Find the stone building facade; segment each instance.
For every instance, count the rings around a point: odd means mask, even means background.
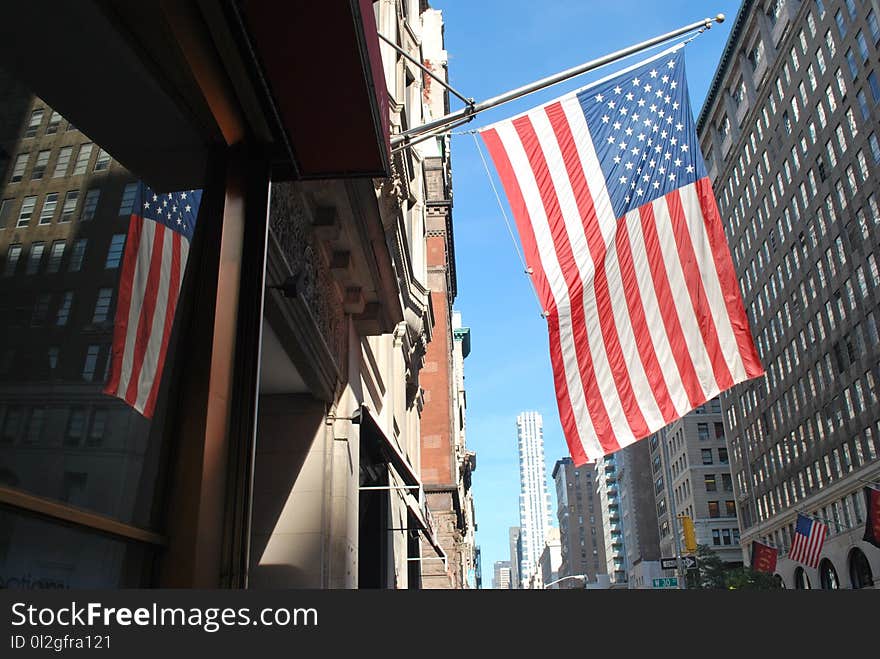
[[[880,479],[880,398],[878,394],[880,334],[880,193],[876,184],[880,162],[880,85],[877,59],[880,40],[880,9],[876,1],[746,0],[739,11],[698,120],[698,131],[752,328],[767,375],[734,388],[721,397],[744,559],[747,563],[752,541],[760,540],[779,549],[778,574],[787,588],[857,588],[875,586],[880,578],[880,551],[861,540],[865,520],[864,485]],[[825,521],[829,527],[818,570],[788,560],[798,510]]]

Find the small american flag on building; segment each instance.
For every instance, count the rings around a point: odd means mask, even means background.
[[[179,294],[202,194],[201,189],[168,193],[157,193],[140,183],[130,219],[119,284],[111,358],[111,370],[104,392],[122,399],[147,418],[152,418],[167,352]]]
[[[827,532],[827,525],[820,521],[801,514],[798,515],[791,547],[789,554],[790,559],[812,568],[818,568],[819,559]]]
[[[579,465],[599,458],[647,436],[738,383],[763,373],[748,323],[720,217],[700,150],[688,97],[682,50],[673,49],[512,119],[480,130],[502,181],[548,323],[551,358],[560,417],[572,458]]]

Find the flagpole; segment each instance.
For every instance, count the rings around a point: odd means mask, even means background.
[[[435,120],[410,129],[391,137],[391,146],[394,147],[415,135],[434,130],[465,120],[469,121],[477,114],[587,72],[697,29],[706,30],[712,27],[713,22],[722,23],[725,19],[724,14],[719,14],[714,18],[707,18],[590,61],[475,104],[470,103],[465,107]]]

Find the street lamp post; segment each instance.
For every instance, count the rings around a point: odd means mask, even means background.
[[[567,579],[577,579],[582,580],[585,585],[588,579],[588,575],[582,574],[578,574],[576,575],[571,575],[565,576],[550,582],[544,585],[542,589],[547,589],[551,586]]]

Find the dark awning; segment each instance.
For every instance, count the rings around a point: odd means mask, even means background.
[[[425,536],[439,557],[446,561],[447,555],[436,539],[430,512],[427,507],[421,480],[398,447],[395,441],[387,436],[366,404],[362,404],[359,409],[358,418],[361,428],[361,441],[371,441],[376,442],[375,448],[382,457],[385,462],[392,466],[395,472],[409,489],[403,490],[403,498],[412,517],[416,520]]]
[[[227,0],[213,4],[191,0],[160,1],[58,0],[0,0],[0,14],[11,18],[0,44],[0,66],[59,112],[137,176],[159,191],[203,187],[209,165],[217,159],[218,149],[245,142],[270,154],[275,168],[287,178],[383,177],[390,175],[388,101],[372,4],[369,0],[321,2],[276,2],[272,0]],[[34,35],[39,35],[39,47],[34,47]]]

